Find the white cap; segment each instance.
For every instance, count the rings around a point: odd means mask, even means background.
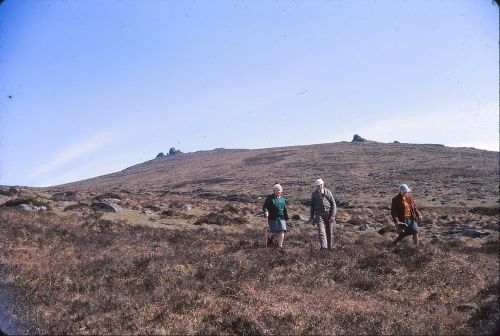
[[[324,185],[324,181],[320,178],[316,180],[314,184],[315,186]]]
[[[401,184],[399,187],[399,191],[402,192],[409,192],[412,190],[405,184]]]
[[[273,191],[282,190],[283,190],[282,186],[279,184],[275,184],[273,187]]]

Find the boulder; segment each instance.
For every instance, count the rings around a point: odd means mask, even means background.
[[[117,206],[117,204],[105,201],[98,201],[91,204],[91,208],[94,210],[106,212],[110,212],[117,213],[123,210],[122,209],[118,204]]]
[[[366,224],[362,224],[359,228],[359,231],[373,230],[375,228],[373,228],[369,225],[365,223]]]
[[[353,138],[351,142],[366,142],[367,140],[363,138],[357,134],[356,133],[353,137]]]
[[[180,154],[182,154],[182,151],[178,149],[176,149],[173,147],[169,149],[169,151],[168,155],[170,156]]]
[[[472,229],[465,229],[462,233],[463,236],[467,237],[476,238],[480,238],[485,237],[490,235],[492,233],[485,231],[480,231]]]
[[[48,210],[46,206],[37,206],[29,204],[18,204],[20,205],[13,206],[13,208],[25,211],[31,211],[33,212],[44,211]]]

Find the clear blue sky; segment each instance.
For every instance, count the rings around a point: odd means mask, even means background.
[[[368,139],[384,142],[437,143],[498,151],[499,141],[499,8],[492,0],[336,1],[283,1],[263,0],[241,1],[191,1],[185,0],[149,1],[22,1],[6,0],[0,7],[0,184],[39,186],[53,185],[111,173],[155,157],[157,153],[176,147],[185,152],[217,148],[256,148],[347,141],[356,133]]]

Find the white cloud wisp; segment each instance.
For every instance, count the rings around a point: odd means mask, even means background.
[[[45,179],[66,165],[79,159],[85,156],[95,152],[112,143],[116,138],[115,134],[108,132],[95,134],[77,143],[67,147],[59,153],[55,155],[46,163],[42,165],[27,175],[27,178],[34,180],[39,180],[42,176]]]

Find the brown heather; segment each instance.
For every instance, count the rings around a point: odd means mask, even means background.
[[[498,292],[497,247],[494,243],[488,248],[467,248],[462,244],[429,244],[419,251],[410,245],[394,250],[387,248],[386,240],[367,234],[354,239],[339,238],[333,251],[322,252],[310,243],[314,232],[303,227],[292,229],[287,238],[288,248],[283,252],[263,248],[258,230],[248,230],[239,234],[201,228],[187,232],[75,217],[59,218],[46,214],[24,213],[4,208],[0,213],[1,259],[3,290],[9,289],[16,298],[3,307],[11,317],[8,325],[18,331],[41,334],[350,334],[362,335],[375,334],[486,334],[494,332],[494,318],[498,319],[496,296]]]

